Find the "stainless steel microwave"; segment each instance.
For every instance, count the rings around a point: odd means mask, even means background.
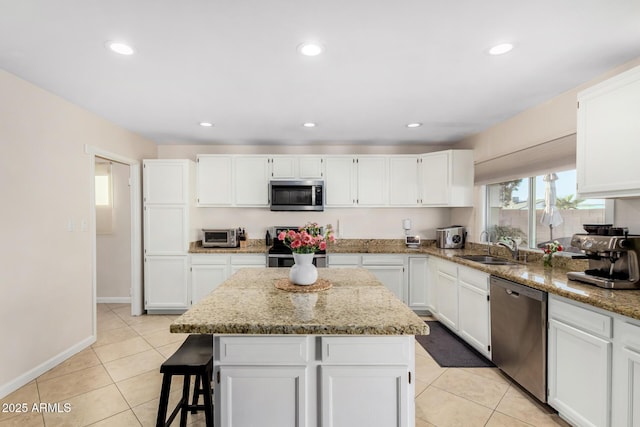
[[[324,211],[324,181],[320,180],[271,180],[269,185],[270,203],[271,211]]]
[[[239,247],[238,229],[203,229],[202,247]]]

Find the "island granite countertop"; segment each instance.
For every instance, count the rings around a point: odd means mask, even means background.
[[[241,269],[172,323],[169,331],[176,333],[241,334],[365,335],[418,335],[429,334],[428,326],[368,271],[364,269],[319,269],[319,278],[327,280],[333,285],[329,290],[307,293],[296,293],[280,290],[274,286],[275,282],[288,277],[289,269],[281,268]]]

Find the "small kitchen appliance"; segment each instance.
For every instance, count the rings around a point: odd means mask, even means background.
[[[583,234],[574,234],[570,245],[583,250],[588,260],[588,269],[583,272],[567,272],[568,279],[582,282],[609,289],[640,289],[640,271],[638,261],[638,255],[640,251],[640,235],[629,235],[625,227],[599,227],[597,233]]]
[[[436,244],[437,248],[450,249],[457,249],[464,248],[466,237],[466,232],[464,226],[454,225],[449,227],[438,228],[436,231]]]
[[[405,232],[405,243],[408,248],[412,249],[416,249],[420,247],[421,241],[420,236],[416,235],[411,235],[410,231],[411,229],[411,224],[412,224],[410,219],[403,219],[402,224],[403,224],[403,228]]]
[[[206,248],[231,248],[240,246],[240,238],[241,229],[237,228],[232,228],[228,229],[202,229],[203,235],[202,246]]]
[[[270,211],[324,211],[324,181],[320,180],[271,180],[269,185],[270,207]]]

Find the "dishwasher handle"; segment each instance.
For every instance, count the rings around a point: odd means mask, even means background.
[[[519,293],[513,290],[509,289],[505,289],[505,292],[509,295],[515,297],[519,297],[520,295]]]

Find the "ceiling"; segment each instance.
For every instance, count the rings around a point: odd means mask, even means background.
[[[527,1],[501,0],[394,0],[187,0],[0,0],[0,67],[124,127],[162,144],[448,144],[484,129],[585,82],[640,55],[640,0],[549,0]],[[300,43],[311,40],[321,42],[327,50],[317,57],[304,57],[296,50]],[[124,41],[135,47],[136,54],[124,57],[105,48],[105,41]],[[504,56],[489,56],[487,49],[506,40],[516,47]],[[318,123],[314,129],[301,126],[305,121]],[[198,125],[204,120],[215,124],[207,129]],[[411,122],[422,122],[423,127],[407,128]]]

